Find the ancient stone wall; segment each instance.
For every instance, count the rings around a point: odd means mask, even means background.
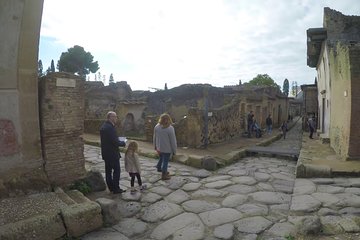
[[[99,130],[103,122],[106,118],[107,111],[115,111],[118,116],[118,122],[116,126],[117,132],[120,135],[124,135],[128,134],[133,135],[140,135],[144,133],[144,110],[147,104],[142,100],[132,99],[132,92],[130,86],[124,81],[115,83],[105,87],[102,82],[91,82],[87,81],[85,84],[85,133],[99,134]]]
[[[331,67],[330,71],[331,87],[330,100],[331,98],[331,118],[330,122],[331,126],[330,131],[330,143],[335,152],[340,155],[343,159],[347,159],[349,156],[348,147],[349,149],[351,114],[351,101],[352,97],[351,86],[351,76],[349,58],[349,50],[347,45],[339,43],[334,48],[330,48],[329,61]]]
[[[204,111],[197,108],[190,108],[187,113],[186,118],[181,119],[174,125],[178,144],[178,146],[183,147],[191,147],[196,148],[200,147],[204,145]]]
[[[348,16],[344,15],[340,12],[331,9],[327,7],[324,10],[324,22],[323,24],[327,31],[327,39],[335,41],[341,40],[350,41],[360,41],[360,16]]]
[[[37,61],[43,0],[2,0],[0,4],[0,94],[0,198],[6,196],[17,194],[21,194],[38,191],[47,191],[49,186],[43,167],[43,161],[41,153],[38,108],[37,75]]]
[[[240,102],[234,100],[234,102],[223,107],[212,111],[212,116],[209,116],[208,131],[209,132],[208,139],[208,144],[224,142],[229,140],[242,134],[244,129],[241,128],[242,124],[243,118],[241,118],[240,109]]]
[[[232,102],[219,108],[209,108],[208,125],[208,138],[207,143],[212,144],[224,142],[243,135],[247,130],[246,116],[251,109],[255,112],[256,120],[263,129],[265,126],[265,120],[270,112],[273,116],[274,127],[279,126],[282,121],[287,120],[289,104],[287,98],[275,95],[271,97],[261,91],[257,92],[251,91],[249,95],[241,92],[234,96]],[[174,125],[178,144],[181,147],[192,147],[197,148],[205,145],[205,115],[204,108],[190,107],[184,115],[176,121]],[[153,127],[156,125],[157,117],[148,117],[145,122],[146,136],[147,141],[152,141]]]
[[[43,157],[45,161],[45,170],[51,183],[58,185],[62,185],[67,184],[84,176],[85,172],[85,162],[83,152],[84,146],[81,136],[84,130],[84,80],[77,76],[65,73],[52,73],[40,79],[39,87],[40,95],[40,120]]]

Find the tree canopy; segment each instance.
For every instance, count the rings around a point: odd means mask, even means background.
[[[285,79],[283,85],[283,92],[287,97],[289,94],[289,83],[288,79]]]
[[[57,67],[59,71],[72,73],[76,73],[84,77],[91,72],[92,73],[94,73],[99,69],[98,62],[94,62],[93,59],[94,58],[90,52],[86,52],[83,47],[76,45],[73,47],[68,49],[68,51],[61,54],[60,59],[58,62]]]
[[[248,82],[248,84],[256,86],[270,86],[280,88],[280,86],[276,84],[276,82],[267,74],[258,74],[257,76],[252,79],[252,80]]]

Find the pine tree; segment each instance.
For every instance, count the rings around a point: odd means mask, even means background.
[[[110,75],[109,81],[109,85],[111,85],[115,83],[114,78],[112,72]]]
[[[287,97],[289,94],[289,83],[288,79],[285,79],[283,85],[283,92]]]
[[[85,75],[92,73],[96,73],[99,68],[98,62],[96,60],[94,63],[93,58],[94,58],[90,52],[86,52],[83,47],[76,45],[73,47],[68,49],[68,51],[62,53],[59,60],[57,64],[57,67],[60,72],[67,72],[80,75],[81,76],[85,79]]]
[[[165,83],[165,85],[164,89],[167,90],[168,90],[167,83]]]
[[[54,60],[52,60],[51,63],[51,72],[55,72]]]

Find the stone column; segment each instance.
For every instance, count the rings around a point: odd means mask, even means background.
[[[41,21],[43,4],[43,0],[0,0],[0,53],[0,197],[7,196],[13,192],[24,192],[47,189],[48,183],[46,176],[43,169],[43,162],[40,144],[39,116],[38,109],[37,72],[38,51]]]

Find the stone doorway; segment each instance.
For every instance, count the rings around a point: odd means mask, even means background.
[[[130,133],[135,131],[136,130],[134,116],[132,113],[128,113],[125,118],[123,125],[123,131],[126,133]]]

